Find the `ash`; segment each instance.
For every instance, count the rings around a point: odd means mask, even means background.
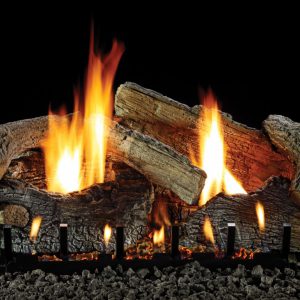
[[[213,271],[203,267],[197,262],[191,262],[180,268],[168,267],[161,270],[155,267],[151,270],[143,269],[136,271],[129,269],[125,271],[120,265],[114,269],[107,267],[101,272],[92,273],[83,269],[82,274],[64,275],[56,275],[37,270],[23,274],[19,273],[12,274],[8,273],[0,276],[0,299],[112,299],[196,299],[296,299],[300,299],[300,271],[287,268],[282,271],[278,269],[271,270],[264,269],[259,265],[248,271],[244,266],[240,265],[235,269],[229,269]]]

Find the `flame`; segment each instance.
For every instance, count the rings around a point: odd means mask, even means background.
[[[109,241],[111,237],[112,231],[112,229],[107,223],[104,228],[104,241],[107,248]]]
[[[164,226],[163,226],[159,229],[161,230],[156,230],[154,231],[153,240],[154,245],[159,245],[164,244],[165,240]]]
[[[107,135],[106,129],[111,118],[113,106],[113,94],[112,89],[113,79],[119,62],[123,52],[123,46],[114,40],[111,51],[106,57],[102,58],[94,53],[94,48],[93,29],[91,35],[90,50],[85,88],[84,101],[84,120],[79,113],[72,114],[72,117],[62,117],[61,123],[54,118],[49,118],[49,129],[47,137],[42,146],[45,153],[45,165],[47,181],[47,187],[49,191],[66,193],[83,189],[95,183],[100,183],[104,181]],[[76,113],[79,107],[79,94],[75,95],[74,110]],[[62,110],[59,114],[64,115],[65,111]]]
[[[30,234],[30,240],[34,242],[36,241],[39,231],[42,220],[42,217],[41,216],[38,216],[34,217],[34,218],[32,222]]]
[[[209,218],[206,215],[205,219],[203,229],[206,240],[210,241],[213,244],[215,244],[214,236],[213,231],[213,229]]]
[[[247,193],[240,183],[236,180],[234,176],[226,169],[224,171],[224,179],[223,186],[225,193],[229,195],[236,194],[247,194]]]
[[[209,92],[207,96],[204,98],[203,107],[199,121],[207,129],[199,135],[199,139],[200,159],[197,159],[192,150],[190,157],[193,164],[201,168],[206,172],[207,176],[204,188],[201,194],[199,202],[200,206],[204,205],[207,201],[218,193],[224,190],[227,194],[246,193],[246,192],[238,181],[234,177],[226,167],[225,160],[226,162],[226,153],[224,145],[224,140],[221,119],[217,102],[212,92]]]
[[[103,182],[104,180],[106,153],[107,136],[105,129],[108,124],[105,121],[105,119],[111,119],[113,108],[113,97],[112,86],[117,67],[123,53],[123,46],[114,41],[112,47],[111,51],[102,61],[94,52],[94,43],[91,37],[90,52],[85,92],[85,119],[84,136],[85,154],[87,162],[90,164],[90,170],[87,174],[85,185],[86,187],[96,182]]]
[[[256,207],[256,212],[258,220],[258,223],[260,231],[264,231],[265,227],[265,218],[264,209],[263,205],[259,202],[257,202]]]
[[[71,192],[76,190],[80,190],[82,180],[81,175],[81,167],[83,148],[83,130],[82,130],[80,117],[77,113],[72,116],[70,121],[67,116],[62,116],[65,114],[65,110],[61,109],[60,113],[61,117],[61,122],[56,122],[55,117],[49,119],[49,129],[47,138],[42,145],[45,153],[45,168],[47,180],[47,187],[49,191],[65,193]],[[76,100],[74,110],[76,111],[78,107],[78,102]],[[49,115],[52,115],[51,110]]]

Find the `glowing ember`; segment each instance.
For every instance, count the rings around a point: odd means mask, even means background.
[[[93,30],[91,36],[89,59],[85,90],[84,121],[78,112],[71,117],[65,117],[62,122],[56,122],[54,118],[50,118],[48,135],[43,145],[45,156],[47,187],[49,191],[65,193],[83,189],[95,183],[104,181],[106,151],[107,133],[105,129],[112,114],[113,100],[112,86],[113,80],[118,64],[123,52],[123,46],[114,41],[111,51],[102,61],[94,52]],[[79,95],[75,97],[75,106],[74,111],[77,112],[79,107],[78,103]],[[65,111],[61,111],[60,114],[65,114]]]
[[[203,229],[206,240],[210,241],[213,244],[215,244],[214,236],[213,231],[213,229],[210,221],[208,217],[206,215],[204,224]]]
[[[153,246],[153,242],[152,238],[149,237],[151,236],[147,236],[137,241],[136,245],[132,245],[128,247],[127,246],[125,259],[127,260],[131,260],[136,258],[141,259],[148,260],[153,258],[153,253],[154,251]]]
[[[104,239],[106,247],[108,246],[109,241],[111,237],[112,231],[112,229],[107,223],[104,228]]]
[[[36,241],[39,231],[42,220],[42,217],[40,216],[36,216],[33,220],[32,222],[30,234],[30,240],[34,242]]]
[[[77,261],[89,261],[98,260],[99,258],[99,252],[95,251],[91,252],[85,253],[80,253],[70,254],[70,260]]]
[[[181,246],[179,246],[180,256],[181,254],[181,259],[192,259],[192,255],[193,251],[187,247]]]
[[[265,218],[264,209],[263,205],[259,202],[257,202],[256,207],[256,211],[258,222],[259,227],[260,231],[264,231],[265,227]]]
[[[260,251],[261,250],[257,249],[254,251],[250,249],[251,250],[244,248],[240,248],[238,252],[236,252],[232,258],[235,259],[241,259],[245,260],[246,259],[250,259],[250,260],[254,259],[254,257],[255,253],[259,253]]]
[[[203,126],[207,127],[207,131],[206,134],[199,134],[199,139],[200,159],[197,159],[193,153],[191,153],[191,159],[193,164],[203,169],[207,174],[205,185],[200,197],[199,205],[203,205],[211,198],[220,192],[224,190],[227,194],[246,193],[242,186],[226,168],[226,154],[224,144],[224,140],[220,114],[217,103],[211,91],[204,99],[201,120],[203,120]]]
[[[164,226],[162,226],[159,231],[157,230],[154,231],[153,240],[154,245],[158,245],[159,246],[164,244],[165,243],[165,239]]]
[[[44,254],[46,255],[38,256],[38,261],[62,261],[62,259],[57,257],[56,255],[50,255]]]

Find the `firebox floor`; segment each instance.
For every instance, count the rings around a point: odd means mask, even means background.
[[[178,267],[170,266],[160,269],[154,267],[151,271],[148,267],[136,270],[131,269],[124,270],[120,264],[115,267],[107,266],[101,272],[97,271],[92,273],[85,269],[79,274],[75,273],[71,275],[55,275],[38,269],[24,273],[6,273],[0,276],[0,299],[7,299],[135,299],[255,299],[300,299],[300,268],[293,269],[289,268],[279,269],[265,269],[258,265],[251,269],[247,269],[244,265],[239,265],[235,268],[217,269],[213,271],[201,265],[197,260]]]

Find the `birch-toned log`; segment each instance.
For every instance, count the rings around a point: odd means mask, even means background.
[[[217,195],[204,206],[200,208],[188,218],[182,232],[181,244],[186,246],[193,247],[199,244],[206,244],[203,231],[204,218],[208,216],[212,224],[216,245],[226,250],[228,223],[236,223],[236,249],[243,247],[250,249],[260,249],[264,251],[274,249],[280,250],[282,245],[283,229],[283,223],[290,223],[292,228],[291,241],[291,251],[300,251],[300,210],[289,197],[289,191],[290,181],[282,177],[271,177],[262,188],[248,195],[243,195],[227,196],[221,193]],[[260,232],[255,208],[258,201],[264,206],[265,218],[265,229]]]
[[[196,167],[194,167],[184,155],[178,153],[171,148],[156,140],[140,133],[123,127],[116,122],[107,122],[108,146],[108,151],[115,154],[119,159],[146,176],[152,182],[172,191],[176,194],[183,200],[190,204],[197,202],[203,187],[206,176],[205,172]],[[0,178],[2,177],[12,159],[27,149],[37,147],[45,136],[47,131],[48,121],[48,117],[42,117],[33,119],[9,123],[0,126]],[[55,121],[60,121],[63,117],[54,116]]]
[[[190,148],[195,153],[199,153],[198,144],[198,136],[204,134],[208,129],[201,116],[202,106],[189,107],[151,90],[142,87],[134,83],[127,82],[118,88],[115,99],[115,111],[116,115],[122,118],[121,123],[133,129],[148,135],[172,147],[186,156],[190,156]],[[240,180],[247,191],[252,191],[262,186],[267,179],[272,175],[279,176],[281,175],[290,179],[294,178],[295,170],[294,166],[289,160],[287,156],[275,150],[268,138],[264,135],[263,131],[247,127],[248,126],[233,121],[230,115],[222,113],[222,117],[225,145],[227,150],[226,161],[227,168]]]
[[[295,164],[296,168],[296,174],[291,184],[290,192],[292,197],[296,203],[300,206],[300,123],[294,122],[290,119],[286,117],[278,115],[270,115],[263,123],[263,127],[268,135],[273,144],[283,153],[288,156],[291,161]]]
[[[42,217],[42,224],[39,236],[34,249],[41,252],[57,252],[59,248],[59,223],[67,223],[69,227],[68,239],[69,243],[69,250],[73,252],[82,251],[103,250],[103,229],[105,224],[109,224],[114,229],[116,225],[126,226],[126,245],[133,244],[147,233],[147,217],[151,209],[151,203],[153,199],[153,189],[144,176],[123,163],[109,160],[106,165],[106,175],[115,181],[94,185],[80,192],[75,192],[64,195],[59,193],[51,193],[25,182],[24,180],[39,185],[44,185],[45,176],[42,171],[36,173],[36,177],[28,176],[30,172],[29,165],[32,157],[34,162],[43,160],[40,152],[32,153],[26,157],[21,157],[13,161],[8,171],[0,182],[0,210],[5,224],[10,224],[14,226],[12,235],[14,250],[18,252],[31,252],[33,245],[29,240],[29,235],[32,218],[38,215]],[[109,248],[113,249],[114,237]]]

